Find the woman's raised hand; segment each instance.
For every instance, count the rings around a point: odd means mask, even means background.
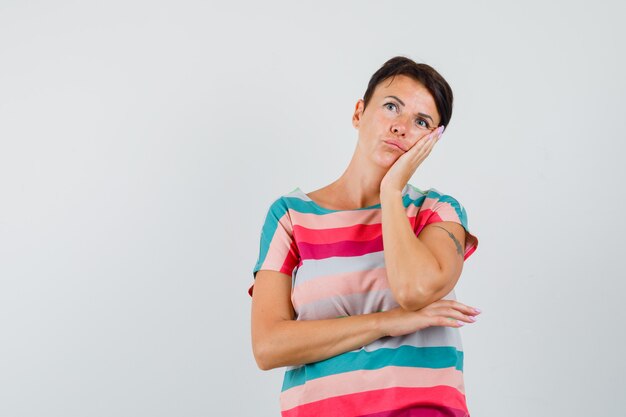
[[[438,300],[419,310],[415,311],[407,311],[400,307],[381,313],[382,320],[381,321],[382,330],[386,336],[402,336],[428,327],[435,326],[462,327],[465,323],[473,323],[480,311],[456,301],[452,300]]]
[[[445,128],[442,126],[420,139],[407,151],[398,158],[386,173],[381,182],[380,189],[381,193],[388,191],[402,191],[405,186],[420,165],[430,153],[434,146],[440,138]]]

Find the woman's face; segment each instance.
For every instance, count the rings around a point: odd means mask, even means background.
[[[405,152],[413,146],[419,139],[428,134],[438,126],[440,119],[433,97],[422,84],[407,76],[397,75],[390,84],[390,78],[379,83],[370,99],[367,108],[363,109],[364,103],[361,98],[357,103],[352,121],[354,126],[359,132],[359,141],[358,146],[361,152],[381,167],[388,168]]]

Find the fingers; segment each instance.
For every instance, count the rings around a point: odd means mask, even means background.
[[[477,320],[474,315],[465,314],[457,310],[453,309],[444,309],[438,317],[442,320],[444,320],[442,325],[457,327],[461,327],[467,323],[473,323]]]
[[[468,323],[474,322],[476,317],[481,311],[453,300],[439,300],[417,311],[409,311],[405,310],[401,307],[396,307],[390,310],[380,313],[382,318],[381,323],[381,328],[386,336],[398,336],[407,334],[433,326],[460,327]]]
[[[444,128],[444,126],[440,126],[440,127],[436,129],[427,136],[427,146],[431,149],[433,148],[435,144],[436,144],[443,134]]]
[[[448,308],[452,308],[468,314],[475,315],[482,313],[479,309],[466,305],[455,300],[441,299],[430,304],[428,307],[433,306],[431,307],[439,308],[443,307]]]
[[[476,316],[481,312],[480,310],[466,305],[453,300],[440,300],[427,306],[429,316],[430,316],[434,326],[463,327],[467,323],[474,323],[476,320]]]
[[[441,126],[432,132],[424,136],[413,145],[413,148],[415,148],[416,157],[419,159],[423,159],[428,156],[434,146],[438,141],[442,135],[444,130],[444,126]]]
[[[425,142],[431,142],[433,139],[436,143],[436,141],[441,138],[445,129],[445,127],[443,126],[439,126],[438,128],[423,137],[421,140]]]

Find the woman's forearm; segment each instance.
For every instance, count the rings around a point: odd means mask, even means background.
[[[381,193],[382,225],[384,255],[388,281],[392,292],[398,303],[407,310],[417,310],[435,301],[429,295],[433,293],[433,285],[440,273],[440,267],[436,259],[424,244],[415,235],[408,220],[405,209],[403,205],[401,192],[386,191]]]
[[[412,333],[430,326],[438,326],[459,327],[466,323],[475,322],[474,316],[480,312],[468,306],[453,300],[438,300],[418,311],[408,311],[399,306],[387,311],[340,318],[319,320],[280,320],[262,330],[262,337],[253,337],[256,342],[253,346],[256,360],[260,368],[265,370],[290,365],[295,366],[320,361],[362,347],[384,336],[396,337]]]
[[[255,353],[259,367],[266,370],[284,366],[297,365],[320,361],[364,346],[386,335],[382,321],[385,313],[381,312],[339,318],[318,320],[283,320],[275,323],[265,331],[263,342],[256,346]]]

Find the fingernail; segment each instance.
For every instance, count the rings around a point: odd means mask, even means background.
[[[477,308],[473,308],[474,311],[480,314],[482,311],[481,310]]]
[[[442,135],[445,129],[445,126],[442,125],[440,128],[441,130],[440,134],[441,133]]]
[[[475,322],[476,320],[477,319],[473,316],[468,316],[468,318],[470,321]]]
[[[464,322],[458,321],[457,322],[459,326],[463,326],[466,324]]]

